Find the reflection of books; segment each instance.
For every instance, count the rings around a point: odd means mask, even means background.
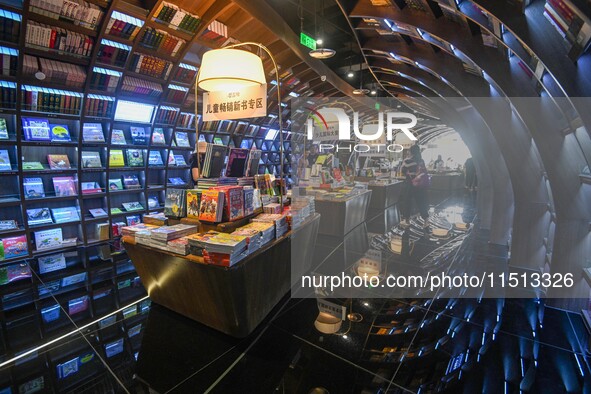
[[[27,209],[27,218],[29,225],[37,225],[42,224],[53,223],[53,222],[49,208],[37,208],[35,209]]]
[[[82,155],[82,167],[85,168],[101,168],[102,164],[99,152],[84,152],[83,150]]]
[[[257,173],[258,175],[259,163],[262,154],[261,150],[254,149],[250,151],[249,156],[247,168],[247,176],[250,177],[254,177]]]
[[[48,162],[51,169],[70,169],[71,167],[68,156],[67,155],[59,154],[51,154],[47,156],[47,158]]]
[[[82,182],[81,184],[82,194],[89,194],[98,193],[102,192],[102,190],[97,182]]]
[[[186,166],[187,164],[183,155],[174,155],[174,159],[176,166]]]
[[[123,184],[121,180],[116,178],[114,179],[109,179],[108,183],[110,191],[111,190],[123,190]]]
[[[109,156],[109,166],[112,167],[124,167],[125,165],[124,159],[123,152],[122,150],[111,150]]]
[[[248,149],[235,148],[231,148],[228,156],[228,160],[226,168],[226,177],[243,177],[245,174],[249,153]]]
[[[35,243],[38,251],[39,250],[55,248],[61,246],[63,240],[62,229],[60,228],[48,229],[50,230],[37,231],[34,233],[35,237]]]
[[[24,161],[22,164],[23,168],[23,170],[43,170],[44,168],[44,166],[39,162],[28,162]]]
[[[22,128],[25,141],[51,141],[50,132],[49,121],[46,119],[40,119],[22,117]]]
[[[0,171],[8,171],[12,170],[12,168],[9,157],[8,150],[0,150]]]
[[[188,134],[185,132],[176,132],[175,135],[175,139],[177,146],[182,147],[190,147],[190,143],[189,141]]]
[[[103,128],[101,123],[85,123],[83,126],[83,142],[105,142],[105,140],[103,132]]]
[[[129,149],[125,152],[127,153],[128,165],[131,167],[139,167],[144,166],[144,164],[143,151],[138,149]]]
[[[9,138],[7,127],[6,119],[4,118],[0,118],[0,140],[8,140]]]
[[[114,145],[126,145],[127,143],[123,130],[117,129],[113,129],[112,131],[111,140],[111,144]]]
[[[54,124],[50,125],[50,131],[51,141],[71,141],[71,139],[69,129],[67,125],[52,125]]]
[[[96,209],[90,209],[89,211],[91,215],[95,218],[100,217],[107,216],[107,212],[102,208],[98,208]]]
[[[144,210],[143,204],[142,206],[141,203],[137,202],[125,202],[127,203],[122,203],[122,205],[126,211],[133,211],[140,210]]]
[[[22,256],[26,256],[28,253],[28,245],[27,238],[24,234],[20,236],[7,238],[2,239],[3,252],[3,256],[0,255],[3,259],[8,259]]]
[[[176,177],[174,178],[169,178],[169,183],[173,185],[183,185],[186,183],[180,178]]]
[[[77,194],[76,182],[73,177],[54,177],[53,182],[55,193],[55,195],[59,197],[68,196],[73,196]]]
[[[127,175],[123,177],[123,184],[125,189],[137,189],[141,188],[141,186],[138,177],[135,175],[131,175],[127,176]]]
[[[51,209],[52,214],[56,223],[63,223],[76,221],[80,220],[77,208],[75,207],[66,207],[62,208],[55,208]]]
[[[139,215],[133,215],[131,216],[127,216],[126,219],[127,225],[130,226],[135,225],[141,223],[141,220]]]
[[[0,231],[4,231],[18,228],[18,225],[16,221],[14,220],[0,220]]]
[[[58,378],[63,379],[78,372],[79,368],[79,357],[77,357],[73,359],[63,363],[59,364],[56,366]]]

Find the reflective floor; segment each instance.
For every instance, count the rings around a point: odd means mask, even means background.
[[[292,299],[287,295],[251,335],[242,339],[231,338],[150,302],[135,274],[123,255],[107,261],[88,259],[81,264],[69,264],[64,268],[40,275],[38,262],[28,262],[32,274],[0,286],[2,298],[2,361],[0,369],[0,393],[66,392],[79,393],[106,393],[110,392],[151,393],[387,393],[422,392],[475,393],[528,392],[537,393],[588,392],[591,387],[591,375],[586,352],[589,337],[579,314],[553,309],[534,299],[489,299],[479,294],[467,299],[440,297],[415,299],[401,298],[336,299],[361,321],[345,321],[336,335],[321,334],[314,325],[318,312],[316,299]],[[318,238],[316,269],[337,259],[346,271],[356,262],[350,251],[370,247],[384,218],[370,218],[353,238],[354,248],[346,249],[342,240],[331,249],[334,240]],[[499,264],[506,263],[506,251],[486,245],[484,233],[474,232],[463,244],[462,255]],[[429,253],[451,241],[424,237],[417,240],[411,253],[404,259],[388,265],[389,269],[424,267]],[[472,209],[473,195],[462,195],[452,198],[432,199],[436,210],[449,209],[469,221],[478,220]],[[85,272],[83,282],[70,278]]]

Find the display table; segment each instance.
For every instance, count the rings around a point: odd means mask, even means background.
[[[371,189],[343,199],[330,199],[316,198],[315,205],[316,212],[320,213],[322,217],[318,232],[323,235],[338,236],[343,236],[362,223],[365,222],[367,210],[372,193]]]
[[[403,186],[403,182],[398,180],[393,180],[392,183],[384,184],[369,184],[368,189],[372,191],[371,199],[369,205],[369,209],[376,210],[383,210],[397,203],[399,199]]]
[[[134,237],[123,237],[126,250],[151,300],[180,314],[234,337],[244,337],[251,333],[286,293],[290,290],[291,270],[291,247],[298,247],[299,255],[310,263],[321,215],[315,214],[307,219],[300,227],[278,239],[265,245],[256,252],[229,268],[205,264],[202,257],[191,255],[183,256],[142,245],[136,245]],[[309,267],[298,262],[295,272],[305,272]],[[296,245],[291,244],[294,237]]]
[[[451,172],[447,173],[431,173],[431,185],[430,189],[440,191],[451,191],[463,189],[464,185],[464,175],[460,172]]]

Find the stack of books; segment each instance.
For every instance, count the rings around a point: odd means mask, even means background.
[[[581,42],[583,48],[590,38],[580,34],[580,33],[585,24],[589,24],[589,17],[586,15],[577,7],[568,0],[546,0],[543,14],[546,18],[563,38],[572,43],[579,42],[579,36],[582,36]]]
[[[83,87],[86,80],[86,71],[84,68],[69,63],[59,62],[55,60],[51,60],[28,55],[23,56],[23,74],[33,78],[37,72],[41,71],[45,74],[45,78],[50,82],[66,86],[78,88]]]
[[[168,225],[168,218],[163,214],[165,213],[157,213],[153,214],[148,214],[143,216],[143,223],[148,224],[160,226],[164,226]]]
[[[45,112],[56,112],[70,114],[74,114],[79,113],[83,95],[80,93],[55,89],[35,87],[36,86],[23,85],[22,104],[26,110]]]
[[[181,9],[175,5],[167,2],[162,2],[159,7],[154,13],[154,18],[157,20],[162,21],[179,30],[183,30],[190,33],[195,33],[200,22],[200,17],[189,13]]]
[[[249,255],[257,251],[261,247],[262,243],[262,237],[261,232],[255,229],[251,228],[240,227],[233,232],[232,231],[232,235],[242,236],[246,237],[247,243],[247,252]]]
[[[220,233],[212,230],[207,232],[202,234],[194,234],[187,236],[187,238],[189,245],[189,253],[198,256],[202,256],[208,240]]]
[[[127,45],[110,40],[102,39],[98,54],[97,55],[97,61],[103,64],[106,64],[118,66],[123,66],[125,63],[128,56],[131,51],[131,47]]]
[[[203,253],[204,262],[210,264],[229,267],[234,265],[248,255],[247,248],[247,237],[238,235],[223,233],[219,233],[207,240]]]
[[[180,224],[172,226],[163,226],[158,228],[151,231],[151,235],[154,240],[159,241],[168,241],[190,235],[198,232],[198,227],[193,225]]]
[[[81,56],[90,56],[94,45],[94,41],[90,37],[54,26],[50,26],[28,20],[26,27],[25,38],[26,44],[55,50]]]
[[[264,245],[276,238],[275,237],[275,226],[273,222],[252,222],[241,228],[246,229],[253,229],[261,233],[261,245]]]
[[[264,213],[264,214],[259,215],[251,220],[252,223],[273,223],[275,226],[275,238],[279,238],[285,234],[288,230],[288,223],[286,215],[278,214],[268,214]]]
[[[114,97],[98,95],[94,94],[88,94],[85,103],[86,116],[106,117],[110,117],[114,110],[115,101]]]
[[[172,240],[167,242],[167,249],[171,252],[182,255],[186,255],[189,254],[189,244],[186,236],[181,238],[174,239]]]
[[[154,82],[144,80],[132,77],[126,76],[123,81],[122,91],[132,94],[137,94],[149,96],[153,97],[157,97],[161,95],[163,91],[162,86]]]
[[[143,25],[143,21],[139,19],[122,13],[114,10],[105,30],[107,34],[114,36],[123,38],[132,41],[138,33]]]
[[[265,205],[263,205],[263,212],[266,214],[278,214],[282,212],[281,205],[276,203],[269,203]]]
[[[158,228],[158,226],[146,223],[140,223],[130,226],[126,226],[121,229],[121,235],[135,237],[135,234],[140,231],[149,230],[147,231],[153,230]]]
[[[134,54],[131,59],[129,70],[138,73],[155,78],[167,79],[172,67],[171,63],[157,57],[143,54]]]
[[[145,47],[159,52],[160,53],[164,53],[170,56],[175,57],[187,42],[185,40],[178,38],[161,30],[149,27],[145,30],[144,34],[140,40],[140,44]]]

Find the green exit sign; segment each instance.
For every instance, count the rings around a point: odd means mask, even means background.
[[[302,32],[300,34],[300,43],[304,46],[313,50],[317,49],[316,48],[316,40],[310,36]]]

